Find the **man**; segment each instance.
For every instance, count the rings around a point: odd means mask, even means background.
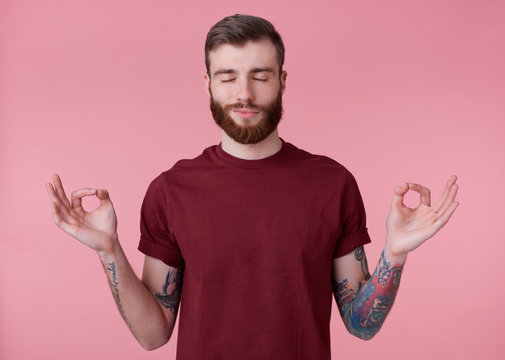
[[[58,226],[97,252],[104,267],[117,307],[136,339],[146,349],[157,349],[170,339],[181,302],[181,311],[176,358],[189,359],[330,359],[329,327],[332,291],[348,331],[363,339],[369,339],[377,333],[393,303],[407,254],[436,233],[448,220],[459,204],[454,200],[458,189],[455,175],[450,178],[439,201],[431,207],[429,190],[417,184],[408,183],[396,188],[388,217],[385,247],[374,273],[370,276],[363,246],[370,241],[367,231],[363,203],[354,177],[341,165],[329,158],[308,153],[281,139],[277,129],[282,113],[282,95],[286,86],[287,73],[283,70],[284,48],[281,38],[268,21],[252,16],[236,15],[222,19],[208,33],[205,49],[207,72],[204,77],[214,119],[222,129],[222,143],[206,148],[196,159],[182,160],[153,180],[148,189],[142,206],[140,250],[146,255],[141,282],[133,272],[121,248],[116,231],[116,217],[107,190],[84,188],[73,192],[70,201],[66,197],[59,176],[53,175],[54,185],[47,184],[54,220]],[[420,205],[413,210],[403,205],[403,197],[410,190],[420,193]],[[91,213],[84,212],[81,203],[84,196],[97,196],[101,205]]]

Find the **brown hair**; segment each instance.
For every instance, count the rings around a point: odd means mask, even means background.
[[[208,76],[210,77],[210,69],[209,52],[220,44],[227,44],[240,45],[245,43],[250,40],[259,40],[263,38],[269,38],[275,46],[277,53],[277,57],[279,65],[279,77],[282,72],[282,68],[284,61],[284,57],[285,49],[281,37],[270,22],[262,18],[249,15],[236,14],[236,15],[225,17],[213,26],[208,32],[205,45],[205,62]]]

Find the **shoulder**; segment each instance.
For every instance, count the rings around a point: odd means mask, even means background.
[[[218,145],[211,145],[204,149],[201,154],[195,157],[191,158],[180,159],[175,163],[171,169],[166,171],[174,173],[174,172],[192,169],[198,169],[204,167],[208,167],[214,165],[216,155],[216,149]]]
[[[153,179],[148,187],[161,190],[177,183],[184,182],[189,177],[196,177],[198,172],[204,172],[219,165],[215,160],[216,145],[212,145],[204,149],[198,156],[191,158],[186,158],[178,160],[172,167],[162,172]]]
[[[343,165],[331,157],[325,155],[312,153],[306,150],[301,149],[291,144],[289,144],[291,151],[290,161],[298,166],[314,173],[314,175],[321,176],[326,176],[343,181],[347,181],[348,178],[353,178],[353,176],[349,170]]]

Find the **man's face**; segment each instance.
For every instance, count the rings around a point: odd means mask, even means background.
[[[209,53],[211,79],[205,73],[205,78],[208,92],[211,98],[211,110],[216,123],[235,141],[245,144],[252,144],[260,142],[274,131],[282,116],[282,94],[285,88],[286,71],[279,76],[279,65],[277,60],[275,47],[269,39],[264,39],[257,41],[249,41],[243,45],[239,46],[228,44],[219,45]]]

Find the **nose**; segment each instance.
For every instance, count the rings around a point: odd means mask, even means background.
[[[254,100],[254,95],[251,82],[247,79],[243,79],[243,80],[239,82],[237,92],[237,101],[240,102],[246,103],[253,102]]]

